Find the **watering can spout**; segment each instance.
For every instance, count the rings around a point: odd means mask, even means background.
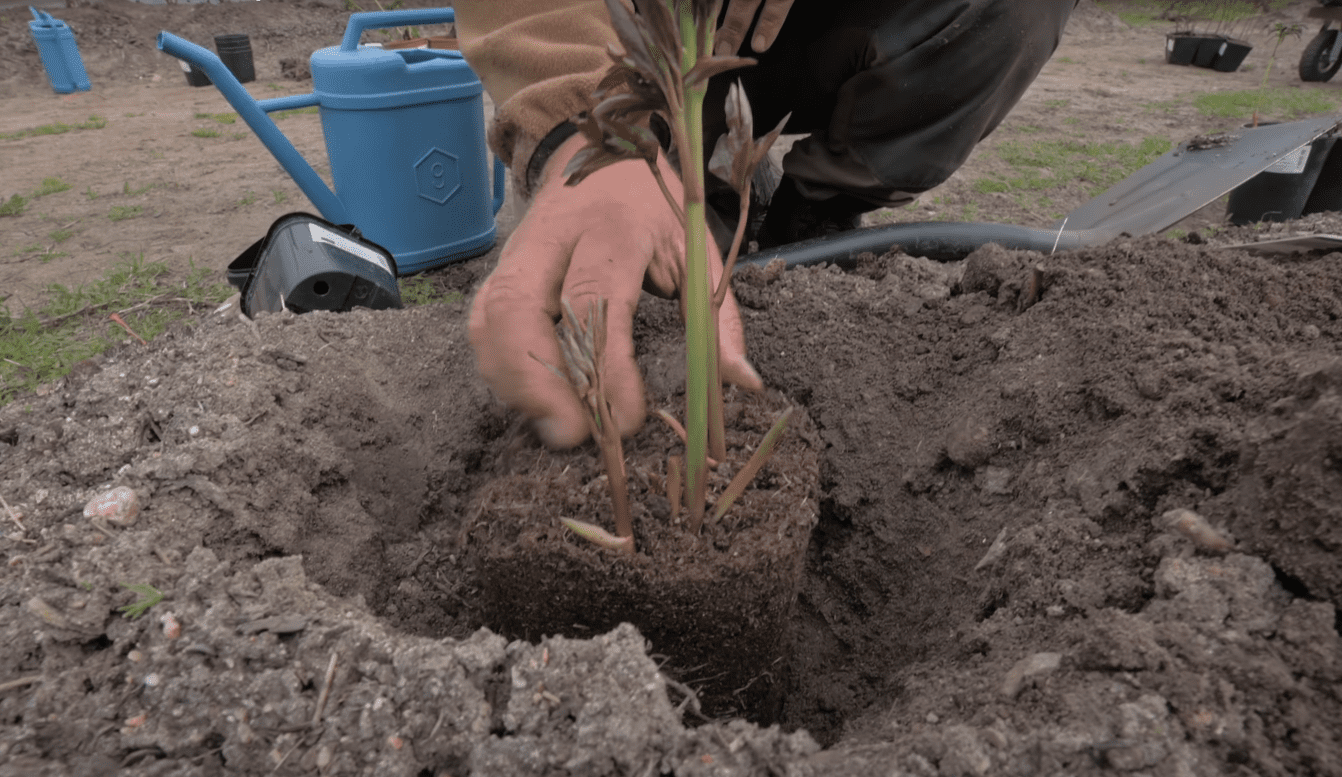
[[[324,218],[336,224],[352,223],[343,204],[269,117],[258,102],[252,97],[217,55],[204,48],[165,31],[158,33],[157,44],[159,49],[205,72],[224,97],[290,175],[303,193],[318,209]],[[304,105],[316,105],[315,96],[304,96],[299,99]],[[299,102],[291,104],[284,107],[299,107]]]

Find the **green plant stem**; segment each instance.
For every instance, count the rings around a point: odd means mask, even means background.
[[[745,185],[745,189],[740,196],[738,219],[736,229],[728,255],[724,259],[724,271],[713,297],[713,302],[715,319],[723,304],[730,284],[730,278],[737,260],[744,235],[749,213],[749,205],[752,183],[748,180]]]
[[[737,474],[719,498],[714,510],[713,521],[717,522],[744,492],[773,453],[790,420],[795,408],[789,407],[774,424],[752,456]]]
[[[685,101],[678,141],[681,154],[686,224],[686,267],[685,300],[687,361],[686,399],[686,427],[687,431],[686,474],[690,531],[698,531],[704,520],[707,479],[708,430],[711,378],[717,374],[716,355],[710,330],[712,325],[707,264],[707,233],[705,217],[704,170],[702,135],[702,110],[707,84],[685,88]],[[683,43],[682,54],[682,72],[689,73],[698,59],[698,36],[690,3],[682,3],[679,9],[679,21]]]

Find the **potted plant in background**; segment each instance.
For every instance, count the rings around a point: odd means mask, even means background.
[[[1199,35],[1195,30],[1188,2],[1171,2],[1164,16],[1174,22],[1175,30],[1166,34],[1166,59],[1169,64],[1188,65],[1192,63],[1203,36]]]
[[[1211,3],[1183,0],[1170,3],[1163,15],[1174,22],[1175,30],[1166,35],[1166,61],[1172,64],[1191,65],[1227,72],[1237,70],[1254,46],[1240,37],[1255,18],[1260,6],[1243,0],[1227,0]],[[1195,19],[1202,17],[1210,6],[1211,18],[1202,20],[1203,30],[1199,31]]]
[[[752,64],[754,60],[711,55],[720,0],[648,0],[633,12],[620,0],[605,0],[620,45],[611,47],[613,66],[596,91],[599,105],[577,122],[589,145],[575,155],[565,173],[571,185],[609,164],[627,160],[646,162],[686,234],[686,279],[681,297],[686,336],[685,426],[661,410],[666,425],[646,428],[624,445],[612,421],[604,384],[605,304],[600,300],[585,312],[566,308],[558,329],[565,364],[547,366],[572,384],[585,409],[601,463],[588,450],[566,453],[537,451],[531,463],[483,488],[467,533],[486,624],[510,637],[533,639],[552,633],[588,637],[627,621],[638,627],[681,679],[696,687],[706,713],[769,720],[777,711],[785,668],[785,635],[800,584],[811,527],[815,524],[818,466],[809,419],[773,395],[734,394],[729,427],[718,368],[716,322],[742,240],[753,172],[787,121],[755,141],[749,104],[740,86],[731,87],[725,109],[729,128],[707,165],[738,191],[742,215],[718,285],[711,285],[705,212],[702,107],[710,76]],[[648,122],[654,112],[666,120],[680,164],[683,206],[657,165],[661,148]],[[684,457],[669,454],[684,444]],[[608,491],[609,505],[596,497]]]
[[[1216,46],[1216,51],[1209,67],[1219,72],[1233,72],[1239,68],[1248,54],[1253,48],[1253,44],[1242,38],[1259,17],[1257,10],[1267,10],[1270,5],[1266,2],[1261,2],[1258,9],[1248,2],[1229,2],[1222,5],[1221,40]]]

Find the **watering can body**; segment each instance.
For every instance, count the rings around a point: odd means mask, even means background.
[[[383,27],[447,23],[455,19],[451,8],[352,14],[342,44],[313,52],[310,62],[314,93],[255,102],[213,53],[165,32],[159,35],[159,48],[203,69],[327,220],[355,225],[364,235],[391,251],[402,274],[422,271],[489,251],[497,238],[494,216],[503,203],[505,170],[495,159],[492,184],[484,131],[483,88],[478,78],[456,51],[431,49],[386,50],[357,44],[363,30]],[[335,192],[331,192],[265,113],[318,105]]]
[[[91,85],[71,28],[63,21],[54,19],[51,15],[30,6],[29,10],[35,19],[29,23],[30,32],[38,48],[39,54],[50,83],[54,91],[60,94],[91,90]]]

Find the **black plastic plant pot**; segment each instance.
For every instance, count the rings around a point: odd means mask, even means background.
[[[1190,65],[1198,49],[1200,37],[1193,34],[1176,32],[1167,34],[1166,51],[1167,64]]]
[[[241,309],[249,318],[260,312],[288,311],[303,313],[315,310],[346,311],[358,306],[374,309],[401,308],[402,304],[397,283],[397,268],[392,254],[381,246],[366,240],[353,227],[336,225],[307,213],[293,213],[281,217],[273,224],[265,237],[252,245],[229,265],[227,276],[230,283],[241,290]]]
[[[1336,136],[1322,137],[1279,161],[1232,191],[1227,206],[1228,221],[1237,226],[1260,222],[1281,222],[1297,218],[1310,212],[1336,205],[1339,187],[1337,162],[1330,163]],[[1322,174],[1326,170],[1330,171],[1330,179],[1325,183]],[[1311,203],[1316,210],[1308,210]],[[1319,196],[1313,197],[1317,188]]]
[[[1221,72],[1234,72],[1239,68],[1248,54],[1253,48],[1252,44],[1245,41],[1233,39],[1226,39],[1219,48],[1217,55],[1212,64],[1212,69]]]
[[[220,59],[241,84],[255,81],[255,72],[252,51],[248,34],[235,33],[214,36],[215,45]]]
[[[1218,56],[1222,45],[1227,40],[1222,36],[1200,36],[1198,46],[1192,64],[1199,67],[1210,68]]]
[[[210,86],[212,82],[204,71],[193,67],[184,61],[180,63],[188,85],[196,87]]]

